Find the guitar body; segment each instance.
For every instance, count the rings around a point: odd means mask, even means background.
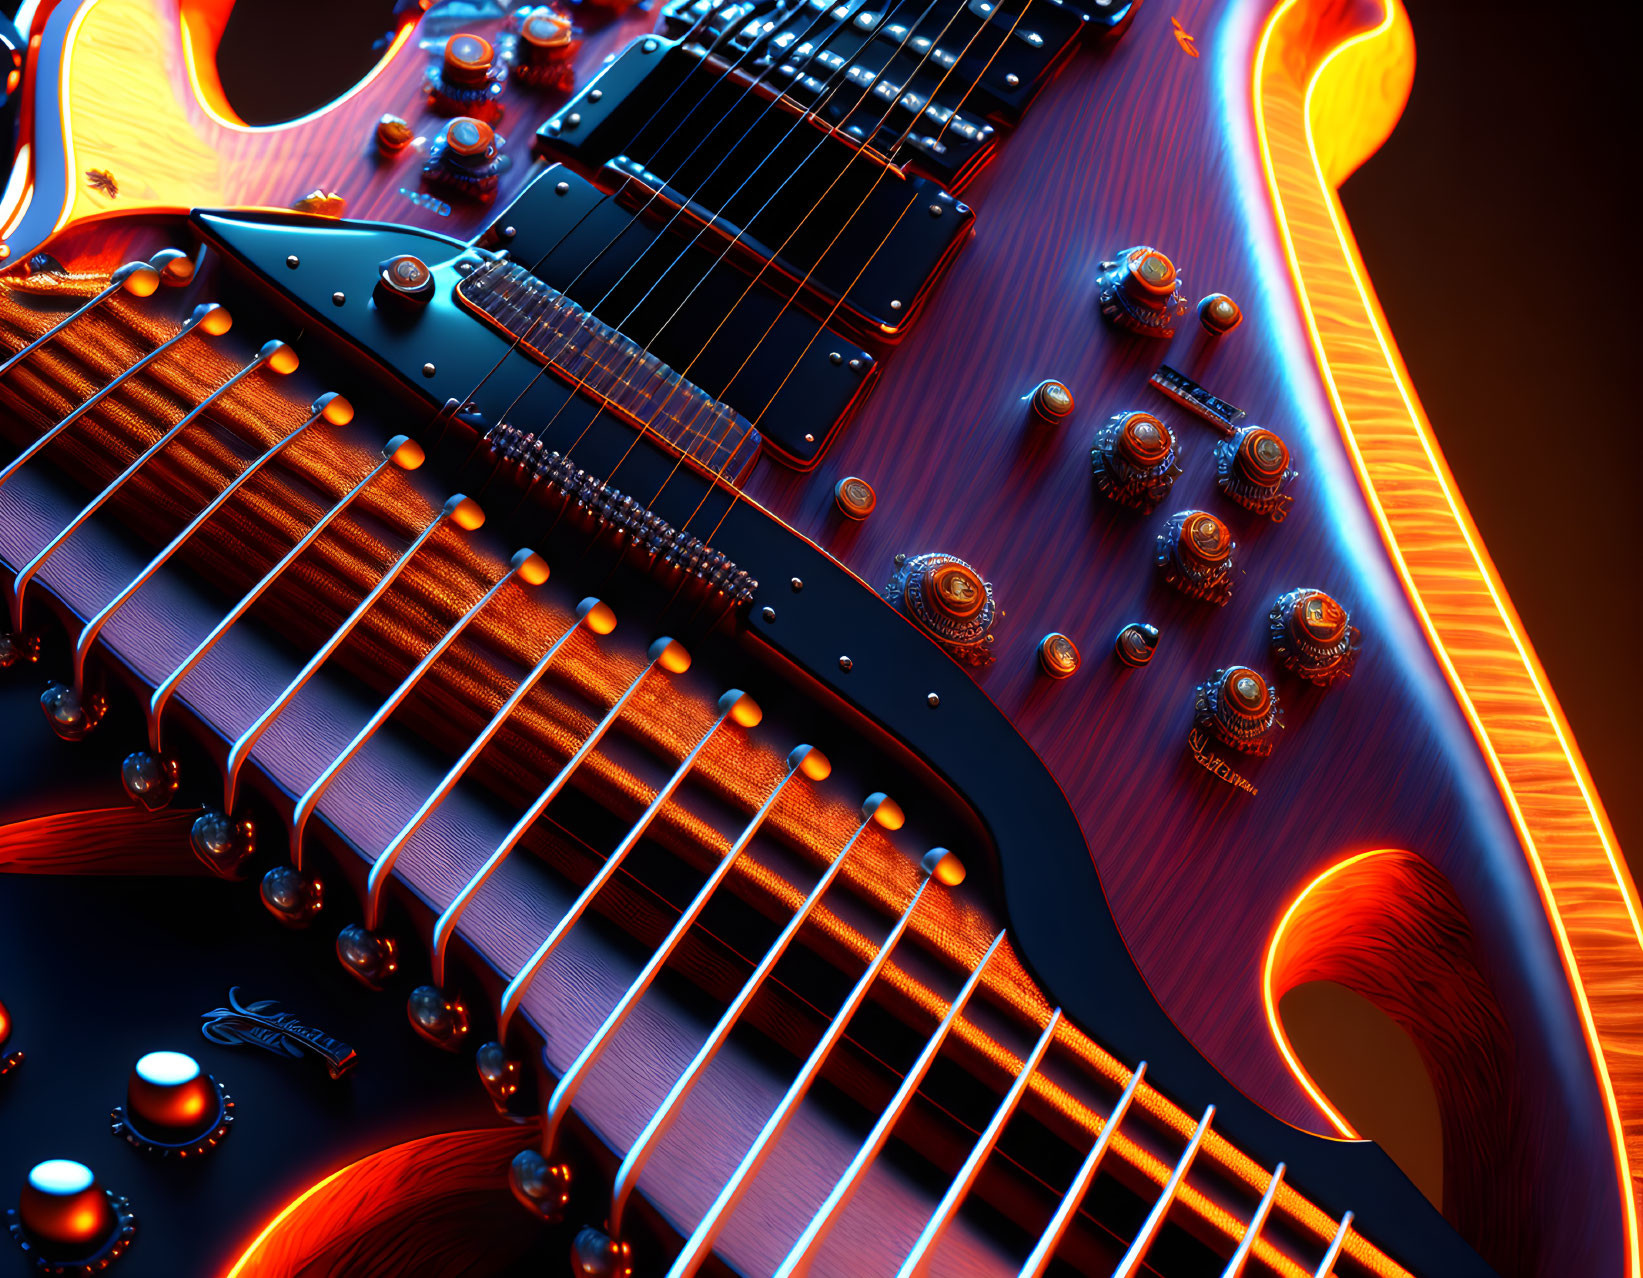
[[[452,1099],[486,1036],[540,1075],[536,1111],[627,985],[612,937],[628,931],[653,948],[689,890],[632,887],[551,992],[528,982],[515,1037],[481,1030],[538,939],[701,733],[712,714],[639,700],[664,725],[639,737],[668,767],[601,750],[614,772],[578,801],[548,886],[526,882],[512,858],[496,881],[530,905],[525,925],[481,895],[458,936],[476,1029],[454,1057],[413,1046],[392,993],[366,995],[327,957],[378,855],[508,690],[477,675],[408,706],[421,745],[365,753],[314,820],[329,866],[325,924],[291,939],[259,924],[252,884],[190,882],[173,903],[170,874],[202,875],[186,834],[233,746],[420,525],[412,512],[466,491],[489,516],[463,584],[522,544],[544,552],[563,625],[578,595],[613,593],[623,678],[579,677],[579,708],[540,751],[522,735],[481,765],[491,798],[458,791],[391,890],[402,994],[423,983],[428,935],[467,877],[464,848],[489,849],[621,690],[657,633],[677,634],[697,656],[698,700],[746,686],[776,724],[825,720],[837,794],[793,819],[839,853],[861,792],[896,793],[920,839],[962,852],[970,892],[927,929],[959,974],[922,1003],[914,965],[889,1013],[925,1038],[998,928],[1010,939],[997,999],[1039,1030],[1061,1008],[1064,1050],[1115,1094],[1066,1085],[1035,1119],[1066,1146],[1040,1171],[1024,1138],[949,1229],[928,1273],[1016,1273],[1077,1166],[1095,1130],[1140,1059],[1159,1093],[1118,1183],[1050,1272],[1111,1273],[1208,1102],[1215,1127],[1146,1265],[1160,1274],[1223,1273],[1279,1160],[1293,1188],[1245,1273],[1641,1275],[1637,1219],[1643,1114],[1643,946],[1636,893],[1572,737],[1433,440],[1334,194],[1397,121],[1414,60],[1403,9],[1373,0],[1154,0],[1074,44],[985,162],[966,169],[931,222],[974,215],[908,313],[873,336],[834,324],[872,366],[835,427],[811,439],[759,418],[768,456],[718,476],[547,379],[460,292],[487,272],[468,244],[536,268],[575,231],[548,209],[570,117],[629,63],[601,64],[656,28],[657,13],[578,19],[574,98],[511,80],[498,96],[510,165],[485,203],[420,180],[439,128],[421,85],[451,33],[502,34],[498,16],[407,14],[369,77],[312,117],[261,129],[236,120],[213,68],[229,5],[199,0],[67,0],[33,10],[18,157],[2,209],[9,355],[92,294],[91,279],[169,243],[206,244],[187,304],[221,298],[236,317],[232,336],[108,415],[108,430],[149,442],[269,337],[290,341],[304,361],[278,393],[219,415],[267,449],[260,425],[339,388],[360,413],[324,466],[330,479],[401,431],[428,452],[413,488],[353,543],[255,615],[272,637],[180,691],[165,730],[197,758],[172,809],[81,869],[135,876],[129,912],[95,889],[104,966],[157,929],[189,977],[164,975],[152,1022],[174,1036],[237,986],[277,984],[370,1065],[343,1104],[291,1062],[217,1053],[208,1066],[235,1081],[239,1128],[182,1189],[166,1167],[102,1156],[110,1185],[155,1208],[120,1269],[145,1273],[425,1272],[382,1238],[416,1215],[426,1272],[496,1272],[563,1254],[506,1192],[506,1161],[539,1130],[496,1119],[479,1088]],[[1347,986],[1407,1032],[1432,1082],[1442,1123],[1442,1213],[1351,1127],[1301,1065],[1276,1010],[1286,992],[1315,980]],[[887,929],[846,911],[819,951],[848,978],[769,1010],[741,1080],[651,1182],[633,1271],[665,1273]],[[404,611],[342,650],[249,756],[240,785],[259,822],[257,874],[287,859],[282,816],[472,598],[411,574]],[[53,1028],[26,1018],[66,998],[32,956],[74,924],[75,883],[4,881],[5,999],[35,1058],[0,1084],[0,1188],[45,1156],[62,1106],[98,1107],[151,1024],[145,1008],[95,1008],[120,1027],[108,1044],[86,1044],[25,1116],[20,1091],[46,1069]],[[89,675],[113,708],[80,753],[106,782],[141,737],[148,694],[297,535],[268,516],[187,567],[206,588],[160,576],[105,628]],[[857,1042],[861,1060],[763,1167],[709,1262],[739,1273],[776,1273],[912,1059]],[[676,575],[620,595],[646,557],[544,499],[514,455],[483,448],[498,422],[530,430],[757,579],[746,598],[692,597]],[[856,1196],[814,1272],[893,1274],[1034,1036],[998,1031],[1002,1054],[970,1045],[990,1090],[977,1118],[950,1098],[929,1101],[928,1171]],[[157,529],[121,535],[114,502],[34,578],[42,668],[214,491],[203,460],[191,489],[142,488]],[[42,680],[9,671],[13,773],[0,868],[40,873],[80,838],[50,814],[118,804],[113,784],[42,798],[67,755],[30,709]],[[603,1183],[695,1049],[657,1016],[611,1083],[589,1074],[575,1224],[606,1226]],[[1168,252],[1190,292],[1237,298],[1243,323],[1212,337],[1188,310],[1167,342],[1122,333],[1098,312],[1103,266],[1135,244]],[[1294,471],[1278,521],[1227,499],[1216,462],[1225,435],[1148,384],[1167,363],[1284,439]],[[123,467],[66,443],[0,485],[0,552],[10,577]],[[980,666],[955,662],[894,606],[908,559],[939,550],[973,565],[997,604]],[[0,381],[8,461],[125,364],[75,355],[71,330]],[[1139,410],[1169,423],[1180,473],[1155,510],[1129,510],[1092,482],[1091,446],[1111,416]],[[1273,609],[1298,588],[1328,591],[1362,637],[1350,678],[1322,688],[1279,668]],[[1158,566],[1172,511],[1214,511],[1238,543],[1224,603],[1188,598]],[[1285,720],[1270,756],[1240,753],[1205,726],[1202,688],[1239,664],[1270,677]],[[714,799],[679,820],[674,853],[722,810],[751,809],[780,774],[777,752],[716,755]],[[763,948],[723,920],[713,950],[682,965],[714,1014]],[[918,886],[914,843],[889,839],[855,890],[894,920]],[[405,319],[372,287],[396,253],[433,265],[436,299]],[[151,328],[119,311],[134,358],[188,315],[162,289]],[[530,628],[517,610],[489,641],[515,683],[540,653],[510,646]],[[1112,655],[1130,622],[1157,627],[1156,653],[1138,667]],[[1071,413],[1052,423],[1025,402],[1047,378],[1071,390]],[[1047,675],[1039,643],[1067,635],[1083,657],[1068,678]],[[869,517],[846,518],[834,491],[849,476],[877,491]],[[372,133],[384,112],[405,116],[413,142],[387,156]],[[342,196],[341,221],[290,207],[314,189]],[[772,919],[797,910],[814,872],[772,893]],[[311,523],[326,506],[317,480],[289,505]],[[531,133],[554,112],[562,128],[531,162]],[[403,1169],[444,1158],[450,1175],[423,1185]],[[359,1207],[399,1179],[399,1212]],[[566,162],[567,201],[580,200],[589,170]],[[60,299],[43,253],[81,282]],[[760,327],[724,338],[761,359]],[[832,320],[814,299],[781,314]]]

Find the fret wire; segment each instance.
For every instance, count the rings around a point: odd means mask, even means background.
[[[908,1107],[950,1032],[979,986],[988,963],[1004,942],[1007,932],[1001,929],[971,972],[942,1020],[846,1170],[793,1246],[776,1272],[775,1278],[789,1278],[811,1261],[826,1235],[889,1139],[892,1128]]]
[[[1034,1249],[1022,1266],[1017,1278],[1042,1278],[1099,1168],[1105,1154],[1142,1083],[1148,1065],[1143,1060],[1135,1069],[1113,1109],[1103,1124],[1092,1148],[1078,1170]]]
[[[4,485],[13,474],[120,387],[191,333],[204,320],[222,310],[212,304],[201,304],[182,325],[179,330],[125,369],[57,423],[23,449],[20,454],[0,470],[0,486]]]
[[[450,499],[381,576],[345,619],[303,666],[279,695],[232,744],[224,765],[224,813],[234,812],[238,774],[260,739],[292,700],[357,627],[371,609],[387,592],[436,533],[449,522],[458,522],[458,513],[469,500],[459,496]]]
[[[979,1173],[985,1160],[995,1147],[1006,1124],[1017,1108],[1051,1043],[1062,1016],[1061,1008],[1056,1008],[1010,1088],[947,1190],[900,1269],[897,1278],[914,1278],[925,1271],[930,1253],[941,1233],[957,1212]]]
[[[625,1155],[612,1182],[611,1237],[621,1238],[626,1205],[646,1164],[679,1113],[683,1103],[736,1026],[741,1015],[839,875],[864,834],[874,823],[873,815],[865,815],[862,822],[822,872],[798,910],[792,916],[723,1013],[686,1069],[682,1072]]]
[[[687,1278],[695,1273],[711,1254],[714,1240],[784,1129],[792,1119],[852,1017],[863,1001],[896,947],[931,881],[927,875],[864,971],[830,1021],[805,1062],[738,1165],[668,1271],[668,1278]]]
[[[1220,1278],[1240,1278],[1257,1239],[1275,1201],[1278,1189],[1287,1166],[1281,1162],[1276,1167],[1267,1188],[1247,1226],[1243,1237]]]
[[[360,752],[380,728],[417,686],[421,679],[509,583],[522,577],[535,558],[525,558],[532,552],[522,551],[515,556],[508,569],[435,643],[342,750],[308,788],[294,806],[289,823],[290,856],[296,869],[303,869],[303,842],[306,825],[324,794],[340,771]]]
[[[261,349],[255,358],[210,392],[200,403],[189,410],[96,495],[39,551],[14,574],[10,597],[12,629],[20,634],[27,586],[48,559],[110,500],[169,443],[197,420],[226,393],[268,362],[278,351],[273,342]],[[277,345],[289,352],[283,343]]]
[[[156,754],[162,754],[161,729],[164,708],[179,684],[212,649],[215,645],[273,584],[288,566],[293,562],[380,476],[394,464],[400,438],[396,437],[385,451],[386,455],[315,524],[224,617],[169,676],[157,685],[151,697],[147,715],[150,747]]]
[[[700,756],[721,727],[730,720],[743,694],[732,692],[720,699],[720,713],[658,791],[616,849],[611,853],[502,993],[498,1038],[505,1042],[511,1021],[538,971],[616,872],[693,769]],[[603,730],[615,722],[627,700],[649,674],[659,667],[660,657],[641,673],[606,716],[601,725],[519,821],[487,864],[492,869],[507,855],[571,777],[576,767],[603,737]],[[435,953],[441,955],[462,903],[490,871],[483,869],[439,920],[442,924],[449,920],[443,935],[436,924]]]
[[[1354,1213],[1348,1210],[1341,1220],[1339,1227],[1315,1273],[1314,1278],[1331,1278],[1334,1266],[1354,1220]]]
[[[327,410],[332,402],[342,401],[340,396],[330,396],[323,405],[317,400],[308,417],[254,460],[221,491],[95,615],[83,626],[77,639],[73,656],[72,687],[76,697],[82,696],[85,664],[92,644],[104,626],[239,489],[316,422],[327,419]]]
[[[501,729],[513,711],[544,675],[563,647],[585,627],[593,630],[595,623],[589,620],[603,616],[609,624],[604,632],[614,625],[614,619],[598,600],[590,598],[579,604],[577,620],[560,634],[492,716],[486,726],[445,774],[439,783],[374,861],[368,871],[364,923],[366,930],[375,931],[380,917],[381,897],[400,852],[455,787],[473,762]]]
[[[1130,1278],[1138,1271],[1153,1240],[1160,1229],[1179,1188],[1194,1160],[1215,1113],[1215,1107],[1212,1103],[1206,1109],[1194,1133],[1166,1183],[1161,1193],[1123,1259],[1113,1273],[1112,1278]]]
[[[774,787],[667,934],[571,1065],[564,1071],[549,1100],[544,1117],[543,1150],[550,1155],[556,1147],[559,1126],[572,1105],[583,1080],[645,992],[650,987],[743,854],[791,780],[800,772],[803,755],[794,760],[794,751],[787,771]]]

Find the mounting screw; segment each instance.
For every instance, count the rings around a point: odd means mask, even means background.
[[[575,129],[581,124],[581,116],[579,112],[571,112],[565,119],[564,123],[566,128]]]
[[[286,257],[286,264],[288,268],[295,269],[299,266],[300,260],[298,256],[293,254]]]
[[[333,293],[331,299],[334,305],[341,306],[345,304],[346,298],[345,292],[338,291]]]
[[[926,698],[927,704],[932,708],[938,707],[940,703],[940,698],[938,694],[934,692],[930,692]]]
[[[570,187],[568,182],[564,181],[559,181],[555,187],[555,194],[562,196],[568,194]]]
[[[942,207],[938,204],[932,204],[928,206],[928,211],[932,217],[939,217],[942,213]]]
[[[424,376],[430,378],[434,376],[436,372],[436,366],[431,362],[422,365],[422,372]]]
[[[511,225],[506,225],[501,230],[501,236],[506,239],[511,239],[515,237],[517,233],[517,229]]]
[[[595,88],[588,93],[588,101],[596,103],[602,100],[603,90]]]
[[[762,609],[763,619],[767,622],[773,622],[776,618],[776,612],[774,608],[768,606]]]
[[[900,299],[892,299],[889,304],[891,310],[898,311],[902,308],[903,304]]]
[[[829,353],[828,358],[831,364],[836,366],[842,364],[843,358],[840,352],[835,351]]]
[[[804,584],[801,578],[794,576],[790,581],[791,588],[795,592],[800,592],[803,588]]]
[[[848,672],[852,669],[853,663],[850,657],[846,655],[839,658],[838,664],[841,671]]]

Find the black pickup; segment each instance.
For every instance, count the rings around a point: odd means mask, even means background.
[[[973,216],[967,207],[930,180],[905,174],[782,99],[761,93],[695,52],[652,37],[635,43],[546,124],[538,135],[540,152],[570,162],[657,219],[683,224],[717,255],[729,254],[778,293],[793,293],[825,320],[862,335],[892,341],[904,333],[949,257],[967,240]],[[879,114],[863,107],[863,119]]]
[[[877,375],[877,364],[868,352],[802,312],[728,263],[719,264],[717,253],[646,221],[566,168],[545,170],[497,219],[494,228],[513,227],[512,237],[486,236],[536,279],[570,299],[702,395],[731,408],[786,462],[805,469],[819,461],[835,430]],[[542,355],[555,364],[551,348]]]
[[[838,126],[853,110],[852,123],[880,123],[858,135],[885,151],[903,137],[909,163],[956,191],[989,156],[996,142],[995,124],[1014,125],[1087,26],[1081,13],[1051,0],[903,0],[885,5],[842,4],[829,11],[815,0],[772,20],[748,20],[748,6],[704,0],[671,0],[664,10],[664,30],[677,35],[702,22],[704,43],[734,31],[718,48],[724,58],[742,57],[742,65]]]

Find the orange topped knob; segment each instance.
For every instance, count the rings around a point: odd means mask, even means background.
[[[68,1159],[52,1159],[37,1164],[28,1174],[19,1202],[18,1219],[28,1238],[40,1248],[42,1256],[57,1259],[96,1253],[115,1236],[120,1223],[108,1196],[99,1185],[89,1166]]]
[[[494,49],[488,41],[476,34],[460,33],[447,40],[443,58],[442,71],[446,83],[471,86],[482,85],[489,75],[494,64]]]
[[[1126,287],[1133,293],[1152,298],[1167,298],[1175,289],[1178,275],[1175,265],[1165,254],[1153,248],[1143,247],[1130,250],[1126,262],[1127,272]]]
[[[193,1057],[179,1052],[159,1051],[148,1053],[138,1060],[128,1081],[127,1112],[134,1124],[144,1131],[164,1133],[194,1133],[214,1124],[219,1106],[216,1091]]]
[[[1173,445],[1171,435],[1158,418],[1143,412],[1136,412],[1128,415],[1121,424],[1116,443],[1126,458],[1138,466],[1150,467],[1160,464],[1169,456]]]
[[[1207,567],[1221,564],[1231,557],[1233,542],[1228,526],[1214,515],[1200,511],[1191,513],[1182,523],[1179,544],[1183,557]]]
[[[1289,467],[1290,453],[1282,439],[1269,430],[1257,427],[1243,431],[1237,450],[1237,463],[1253,484],[1270,485],[1280,481]]]
[[[968,565],[958,560],[943,560],[933,565],[926,571],[923,584],[925,601],[931,609],[955,620],[966,620],[979,614],[987,601],[986,587],[979,575]]]

